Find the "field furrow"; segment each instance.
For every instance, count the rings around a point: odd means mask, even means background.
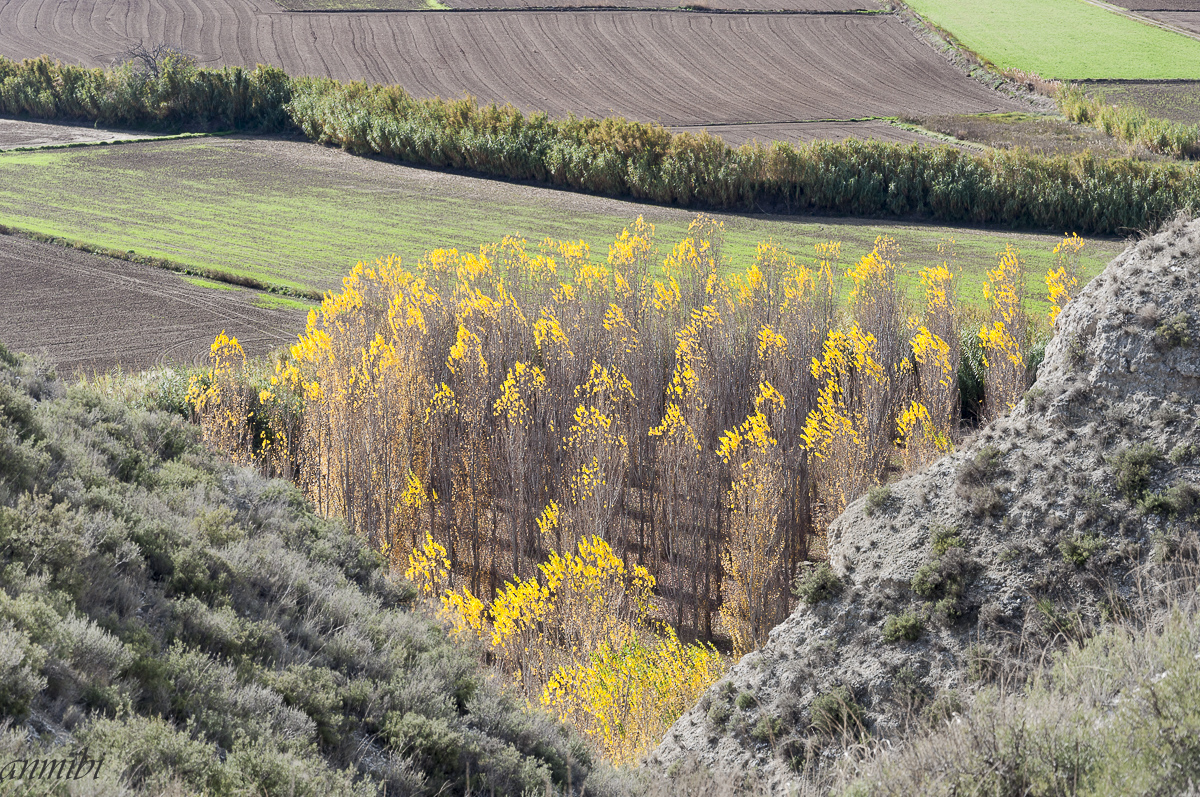
[[[270,63],[295,74],[396,83],[418,96],[456,97],[466,95],[554,115],[617,115],[676,126],[849,119],[923,113],[970,113],[1017,109],[1017,104],[960,74],[890,15],[840,14],[767,15],[613,11],[573,12],[282,13],[258,0],[86,0],[70,4],[33,0],[12,0],[0,7],[0,53],[17,58],[46,54],[68,61],[104,66],[136,44],[170,43],[196,56],[204,65]]]
[[[304,325],[303,309],[266,309],[255,305],[256,293],[246,290],[217,290],[186,282],[178,274],[14,236],[0,235],[0,271],[11,290],[0,292],[0,316],[5,319],[5,344],[14,349],[51,356],[62,373],[105,371],[119,364],[126,369],[138,369],[170,361],[196,364],[203,363],[214,335],[224,329],[241,340],[247,352],[260,354],[290,341]]]
[[[441,0],[445,5],[457,10],[485,9],[490,10],[553,10],[609,8],[614,9],[679,9],[733,11],[779,11],[795,13],[842,13],[862,11],[878,12],[883,7],[875,0],[702,0],[696,3],[685,0]],[[425,0],[279,0],[279,7],[290,11],[307,12],[334,11],[407,11],[429,9]]]
[[[1114,4],[1131,11],[1164,11],[1193,12],[1200,11],[1200,0],[1117,0]]]
[[[1172,25],[1200,36],[1200,9],[1190,11],[1164,11],[1142,12],[1144,16]]]
[[[54,123],[48,123],[3,117],[0,121],[0,150],[35,147],[71,145],[89,143],[118,141],[144,137],[145,133],[130,131],[103,129],[93,127]]]

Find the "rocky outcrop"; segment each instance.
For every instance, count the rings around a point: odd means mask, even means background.
[[[767,645],[744,658],[673,726],[649,760],[665,768],[684,761],[728,772],[759,772],[772,791],[780,791],[807,768],[836,755],[861,729],[877,738],[898,735],[917,712],[950,714],[972,685],[1029,664],[1054,641],[1085,633],[1109,615],[1156,600],[1147,586],[1197,531],[1200,493],[1200,222],[1179,221],[1130,247],[1084,288],[1060,316],[1036,382],[1012,414],[994,422],[932,466],[852,504],[829,531],[830,562],[841,592],[812,606],[803,604],[771,633]]]

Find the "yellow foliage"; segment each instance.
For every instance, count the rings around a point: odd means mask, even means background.
[[[656,248],[654,238],[654,225],[645,222],[643,217],[639,216],[632,226],[626,228],[610,246],[608,257],[608,264],[616,273],[624,272],[634,274],[644,274],[656,256]]]
[[[544,369],[518,360],[509,370],[501,389],[501,395],[493,405],[493,411],[496,416],[505,416],[510,424],[523,425],[529,420],[529,406],[526,399],[532,400],[532,396],[546,388],[546,378]]]
[[[568,340],[558,320],[551,315],[545,315],[535,322],[534,327],[535,342],[539,350],[546,356],[552,356],[556,354],[562,354],[566,356],[572,356]]]
[[[649,642],[634,632],[617,641],[602,643],[583,664],[560,667],[547,682],[542,695],[542,703],[597,741],[606,758],[618,765],[635,765],[645,751],[655,745],[678,717],[695,703],[703,693],[725,671],[725,663],[715,648],[698,644],[683,645],[670,628],[665,628],[659,638]]]
[[[821,358],[811,360],[811,375],[821,383],[815,408],[808,413],[800,435],[805,447],[815,459],[824,486],[825,500],[817,509],[824,525],[839,515],[850,501],[862,492],[873,475],[867,465],[873,453],[866,434],[870,420],[860,399],[862,393],[884,382],[883,365],[875,359],[875,338],[854,323],[846,330],[831,330],[824,341]]]
[[[1080,254],[1086,244],[1075,233],[1066,236],[1054,247],[1055,267],[1047,272],[1045,279],[1051,308],[1049,312],[1050,324],[1054,323],[1058,315],[1065,306],[1075,295],[1078,289],[1081,275]]]
[[[1017,250],[1009,244],[1000,256],[997,267],[989,271],[983,290],[985,298],[990,304],[991,314],[988,322],[981,327],[979,334],[984,349],[983,362],[987,369],[986,396],[990,415],[994,417],[1011,411],[1026,387],[1025,364],[1026,333],[1028,322],[1024,309],[1022,293],[1025,281],[1025,265]]]
[[[649,435],[653,437],[661,437],[665,440],[676,442],[700,452],[702,448],[691,427],[684,418],[677,403],[672,402],[668,404],[663,418],[659,425],[649,430]]]
[[[576,552],[553,553],[538,567],[540,578],[509,581],[490,604],[485,604],[465,588],[443,594],[442,607],[456,634],[473,630],[489,647],[502,667],[510,671],[529,699],[537,700],[594,739],[610,760],[619,763],[633,763],[724,670],[724,662],[712,646],[682,645],[671,628],[655,631],[649,617],[654,578],[641,566],[627,567],[604,540],[596,537],[580,539]]]
[[[207,436],[245,462],[295,463],[295,477],[324,514],[341,516],[440,605],[458,634],[475,634],[530,697],[573,719],[616,761],[630,761],[682,710],[676,698],[690,700],[724,665],[711,649],[682,645],[652,614],[711,639],[714,621],[740,654],[753,648],[789,609],[788,574],[820,548],[819,535],[848,502],[874,483],[899,446],[908,465],[947,450],[955,416],[958,336],[952,265],[922,270],[926,307],[909,310],[900,300],[896,243],[884,238],[843,276],[839,243],[818,243],[804,265],[770,240],[736,268],[721,254],[722,225],[701,216],[675,245],[658,250],[653,226],[639,218],[611,243],[602,262],[581,242],[503,240],[471,252],[443,248],[428,252],[412,274],[394,257],[358,264],[309,316],[304,332],[270,371],[252,373],[234,340],[218,338],[209,369],[193,383],[190,398]],[[1020,315],[1009,317],[1019,261],[1014,253],[996,268],[987,290],[994,312],[984,337],[989,363],[1010,362],[1005,335],[1024,343]],[[839,305],[842,276],[851,290],[848,313]]]
[[[759,358],[765,359],[773,355],[785,355],[787,351],[788,342],[785,336],[776,332],[768,326],[764,325],[759,332],[758,338],[759,342],[758,347],[758,354]]]
[[[907,409],[902,412],[897,421],[899,436],[896,444],[903,445],[906,459],[906,468],[910,469],[924,464],[928,459],[947,453],[951,448],[952,443],[948,432],[945,428],[934,421],[925,405],[914,400]]]
[[[404,576],[413,583],[421,594],[428,598],[442,593],[450,579],[450,564],[445,547],[433,540],[432,535],[427,533],[423,547],[413,549],[408,558],[408,566]]]

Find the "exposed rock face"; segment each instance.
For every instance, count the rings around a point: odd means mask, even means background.
[[[1012,414],[987,426],[961,448],[922,471],[898,482],[869,515],[866,498],[854,502],[829,530],[830,564],[844,585],[839,595],[814,606],[802,605],[773,631],[763,649],[746,656],[672,727],[649,761],[662,766],[690,760],[727,772],[757,771],[779,793],[805,765],[840,750],[811,705],[820,695],[849,695],[862,708],[863,726],[876,738],[896,733],[916,703],[953,708],[955,695],[998,668],[1029,660],[1056,636],[1094,625],[1115,608],[1143,605],[1154,598],[1139,588],[1198,526],[1200,486],[1200,222],[1180,222],[1126,249],[1060,315],[1036,383]],[[883,627],[889,615],[915,615],[924,627],[916,641],[884,642]]]

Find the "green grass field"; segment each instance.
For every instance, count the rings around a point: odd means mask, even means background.
[[[1000,68],[1027,70],[1047,78],[1076,79],[1200,79],[1200,41],[1157,28],[1078,0],[908,0],[911,7],[929,21],[952,33],[959,41]]]
[[[250,276],[272,285],[321,290],[340,287],[340,277],[357,262],[395,253],[411,266],[429,249],[448,246],[468,251],[512,233],[536,242],[548,237],[587,241],[596,259],[603,259],[613,238],[640,214],[657,226],[657,239],[663,254],[684,234],[693,212],[421,170],[359,158],[309,144],[238,138],[208,138],[198,140],[0,154],[0,224],[123,252],[166,259],[185,267]],[[966,296],[978,300],[984,273],[1007,243],[1019,248],[1028,260],[1031,299],[1045,294],[1041,282],[1058,236],[805,217],[723,215],[729,268],[744,269],[752,262],[756,243],[771,238],[807,262],[817,242],[841,240],[844,267],[870,251],[877,236],[890,235],[900,244],[908,284],[915,286],[917,269],[942,260],[936,251],[939,240],[954,238]],[[1084,252],[1088,277],[1098,272],[1124,245],[1119,241],[1095,238]]]

